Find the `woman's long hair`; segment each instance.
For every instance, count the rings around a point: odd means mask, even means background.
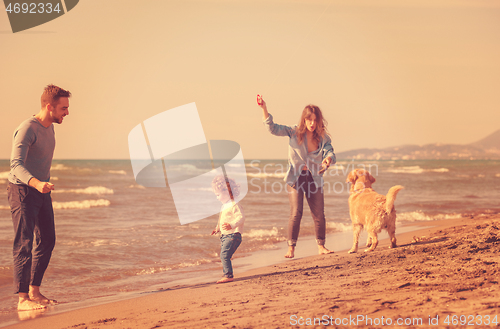
[[[316,127],[313,133],[313,137],[319,144],[322,137],[329,134],[327,128],[328,122],[325,120],[319,107],[311,104],[308,104],[304,109],[302,113],[298,127],[296,128],[297,138],[300,144],[302,144],[307,130],[307,126],[306,125],[305,120],[310,118],[313,113],[316,117]]]

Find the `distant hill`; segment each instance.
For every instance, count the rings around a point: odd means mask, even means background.
[[[500,130],[497,130],[497,131],[486,137],[474,143],[469,144],[472,146],[475,146],[484,150],[494,150],[498,151],[500,148]]]
[[[474,143],[464,145],[452,144],[438,144],[416,145],[405,145],[380,149],[359,149],[337,153],[336,156],[340,159],[357,159],[380,160],[408,160],[433,159],[500,159],[500,129],[490,135]]]

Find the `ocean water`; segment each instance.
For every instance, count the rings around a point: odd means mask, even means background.
[[[219,258],[220,244],[219,239],[210,235],[218,219],[217,215],[186,225],[180,225],[172,197],[167,188],[145,188],[135,183],[129,160],[61,160],[52,162],[51,176],[56,188],[52,195],[55,212],[57,240],[52,259],[43,281],[43,292],[67,304],[143,291],[188,278],[195,280],[209,272],[223,275]],[[368,169],[377,180],[372,188],[384,195],[392,185],[402,185],[406,187],[397,195],[396,206],[399,224],[461,217],[465,213],[498,210],[500,193],[500,161],[340,161],[325,173],[325,213],[327,221],[327,233],[351,231],[348,208],[349,186],[345,181],[348,173],[355,168]],[[286,160],[253,160],[246,161],[248,193],[241,203],[246,214],[243,242],[235,256],[242,259],[258,251],[274,250],[286,240],[289,205],[283,178],[286,171]],[[16,299],[12,286],[12,251],[13,231],[6,191],[9,162],[3,159],[0,163],[0,317],[15,313]],[[305,205],[299,240],[314,236],[314,228],[307,205]],[[189,167],[184,170],[197,170]]]

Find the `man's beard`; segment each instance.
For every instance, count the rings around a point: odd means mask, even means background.
[[[63,117],[62,116],[59,118],[54,117],[52,121],[54,122],[52,123],[56,123],[61,124],[63,120]]]

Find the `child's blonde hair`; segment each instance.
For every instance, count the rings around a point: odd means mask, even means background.
[[[215,191],[228,191],[228,192],[230,196],[232,200],[240,195],[240,185],[236,183],[234,179],[227,177],[227,182],[224,175],[218,175],[213,179],[212,184],[212,189]]]

